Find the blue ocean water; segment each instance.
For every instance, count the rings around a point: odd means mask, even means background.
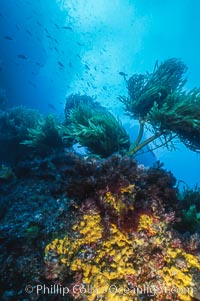
[[[187,90],[200,85],[199,77],[200,63],[199,55],[200,51],[200,28],[198,23],[200,18],[200,2],[196,0],[170,0],[166,1],[154,0],[94,0],[58,0],[33,0],[1,0],[0,9],[0,92],[7,101],[8,106],[24,105],[28,107],[37,109],[46,114],[51,113],[62,115],[64,107],[66,95],[73,93],[87,94],[94,97],[122,120],[130,130],[135,126],[134,122],[124,115],[122,106],[116,98],[120,95],[126,95],[127,91],[122,77],[118,72],[124,72],[130,76],[134,73],[143,73],[147,71],[152,71],[156,60],[161,61],[171,57],[181,58],[188,67],[188,75]],[[185,181],[188,185],[193,186],[200,183],[199,171],[200,161],[199,155],[185,148],[179,141],[176,152],[170,152],[165,149],[160,149],[155,152],[155,157],[165,164],[165,168],[172,171],[177,179]],[[148,165],[155,159],[144,158],[140,161]]]

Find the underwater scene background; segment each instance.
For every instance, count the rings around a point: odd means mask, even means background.
[[[0,221],[0,300],[82,300],[86,301],[173,300],[200,300],[200,179],[199,175],[200,157],[200,83],[199,79],[200,57],[200,4],[198,0],[109,0],[0,0]]]

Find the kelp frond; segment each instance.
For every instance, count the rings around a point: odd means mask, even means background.
[[[76,141],[82,145],[87,147],[93,153],[99,155],[103,157],[107,157],[116,152],[120,152],[127,151],[130,145],[128,136],[120,121],[115,118],[112,114],[102,107],[95,107],[90,104],[80,103],[80,105],[72,109],[71,110],[68,118],[69,126],[69,136],[74,137]]]
[[[48,154],[54,150],[62,150],[64,147],[63,141],[63,137],[65,133],[64,127],[55,121],[54,117],[52,115],[48,115],[47,117],[40,120],[35,128],[29,128],[28,130],[29,134],[28,135],[28,139],[23,142],[22,144],[26,145],[32,148],[38,153],[42,155]]]
[[[153,73],[141,74],[134,74],[128,81],[127,85],[129,96],[127,97],[119,97],[120,101],[125,104],[125,109],[129,114],[135,118],[139,118],[140,117],[145,118],[150,109],[152,108],[155,102],[159,105],[162,105],[167,96],[179,89],[185,84],[185,80],[183,77],[187,69],[184,63],[180,60],[175,58],[171,58],[161,63],[159,66],[156,62]]]
[[[142,125],[141,122],[151,125],[154,131],[153,135],[145,141],[141,143],[133,143],[130,153],[133,154],[141,150],[142,147],[155,140],[159,137],[165,140],[164,145],[170,148],[167,137],[169,134],[172,137],[178,137],[187,147],[196,152],[200,152],[200,89],[196,88],[190,91],[185,91],[184,86],[186,82],[184,75],[187,69],[184,63],[178,59],[173,58],[165,61],[159,65],[156,63],[153,73],[134,75],[128,80],[128,90],[129,94],[128,98],[120,97],[121,102],[123,102],[125,106],[125,110],[133,117],[140,120],[140,128],[144,132],[144,124]],[[163,144],[162,142],[158,147]]]
[[[82,104],[90,105],[96,108],[100,108],[101,107],[99,103],[94,100],[93,98],[87,95],[74,94],[70,94],[66,99],[65,108],[65,115],[66,123],[68,124],[69,121],[68,118],[71,110],[77,107],[81,104]]]
[[[3,140],[12,140],[16,139],[20,142],[27,138],[28,131],[27,130],[28,128],[35,127],[40,119],[41,119],[41,116],[39,112],[35,110],[21,106],[17,106],[19,107],[14,107],[6,111],[4,111],[0,112],[0,141]]]
[[[184,91],[178,93],[176,92],[168,96],[164,105],[160,109],[158,105],[159,104],[155,103],[148,115],[148,119],[156,131],[157,130],[162,131],[167,130],[177,134],[181,141],[189,148],[194,151],[199,152],[200,150],[200,89],[194,89],[188,92]]]

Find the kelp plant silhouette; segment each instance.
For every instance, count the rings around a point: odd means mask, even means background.
[[[140,74],[135,74],[127,80],[128,97],[119,96],[119,99],[124,105],[126,111],[130,116],[139,121],[140,127],[138,136],[134,143],[131,145],[128,154],[134,155],[142,149],[146,145],[154,141],[154,149],[165,146],[169,149],[174,149],[173,140],[178,137],[187,147],[196,152],[200,152],[200,88],[195,88],[186,92],[185,85],[188,80],[184,77],[187,70],[186,66],[180,59],[170,58],[160,64],[156,63],[152,73]],[[152,130],[152,136],[142,142],[145,128]],[[159,139],[159,143],[155,142]]]

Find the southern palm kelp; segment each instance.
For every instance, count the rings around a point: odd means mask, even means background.
[[[200,233],[200,188],[196,187],[195,189],[191,189],[187,188],[187,189],[184,187],[183,191],[179,192],[180,205],[182,206],[181,215],[181,222],[179,225],[178,230],[182,232],[188,231],[192,234],[196,232]]]
[[[45,118],[41,118],[38,122],[38,124],[33,128],[29,128],[28,131],[28,139],[21,143],[30,147],[34,150],[34,152],[40,155],[44,156],[51,153],[52,152],[60,150],[60,151],[64,150],[64,139],[66,142],[65,131],[65,127],[61,124],[55,121],[54,116],[50,115]]]
[[[193,151],[200,152],[200,89],[194,89],[188,92],[184,91],[178,91],[171,94],[167,97],[164,104],[159,108],[159,106],[156,102],[148,114],[148,119],[155,130],[161,133],[166,133],[167,131],[175,133],[184,144]]]
[[[74,94],[70,94],[66,99],[65,108],[65,120],[68,125],[69,122],[68,118],[69,116],[70,110],[79,106],[79,105],[84,103],[85,104],[90,105],[96,108],[100,108],[101,107],[99,103],[95,101],[94,100],[93,98],[87,95]]]
[[[27,137],[28,132],[27,128],[32,127],[34,127],[37,123],[41,116],[38,111],[21,106],[19,107],[15,107],[10,109],[6,111],[1,111],[0,114],[0,136],[2,140],[11,139],[17,139],[21,141]]]
[[[111,113],[104,108],[99,105],[93,105],[93,102],[80,102],[77,106],[73,107],[68,114],[67,121],[69,125],[68,129],[68,133],[69,137],[74,137],[75,141],[88,148],[92,153],[99,155],[103,157],[107,157],[116,152],[126,152],[129,148],[129,138],[127,134],[120,121],[114,117]]]
[[[155,64],[154,70],[152,73],[140,74],[135,74],[129,79],[127,83],[128,93],[129,94],[127,98],[121,96],[120,99],[125,105],[125,109],[129,114],[135,118],[145,118],[153,106],[155,102],[160,106],[164,104],[166,97],[171,94],[178,89],[184,86],[185,80],[183,77],[187,69],[183,62],[175,58],[171,58],[158,65],[158,63]]]
[[[39,120],[42,118],[40,113],[38,111],[21,106],[20,107],[16,107],[9,109],[6,111],[0,111],[0,143],[1,147],[0,152],[0,160],[8,162],[14,162],[18,161],[22,158],[27,155],[27,150],[25,146],[21,145],[21,143],[28,138],[28,128],[32,128],[36,126]]]
[[[0,166],[0,183],[3,183],[11,181],[14,179],[15,179],[15,175],[11,167],[7,165],[3,164],[1,165]]]
[[[139,120],[140,126],[140,131],[138,137],[131,147],[130,154],[134,154],[140,150],[146,145],[160,137],[161,141],[155,147],[165,146],[169,147],[174,138],[178,137],[186,146],[195,151],[200,151],[200,89],[194,89],[188,92],[183,89],[186,82],[184,75],[187,69],[185,65],[181,60],[172,58],[165,61],[159,65],[156,64],[153,73],[134,75],[127,81],[128,97],[120,97],[121,102],[123,102],[125,106],[125,110],[134,118]],[[145,141],[141,142],[143,136],[145,125],[150,125],[154,135],[150,137]]]

